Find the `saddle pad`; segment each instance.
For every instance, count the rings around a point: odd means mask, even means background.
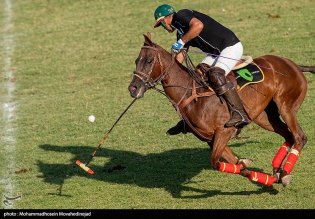
[[[249,64],[253,62],[253,60],[252,56],[242,56],[241,58],[236,65],[232,70],[236,70],[244,67]]]
[[[256,83],[258,83],[264,80],[264,75],[262,70],[254,63],[251,63],[246,66],[236,70],[233,70],[237,83],[237,90],[241,90],[244,87],[249,84]]]

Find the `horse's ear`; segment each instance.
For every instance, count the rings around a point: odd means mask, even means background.
[[[153,43],[151,39],[151,34],[148,32],[146,36],[144,33],[143,37],[144,35],[144,41],[145,39],[144,45],[152,46],[153,44]]]
[[[147,37],[152,41],[151,33],[149,32],[147,32]]]

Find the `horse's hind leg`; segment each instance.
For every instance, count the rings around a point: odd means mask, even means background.
[[[297,119],[295,113],[290,112],[290,110],[284,110],[281,114],[284,120],[288,125],[288,126],[292,133],[294,140],[294,145],[290,152],[284,165],[283,166],[283,171],[282,171],[280,176],[282,181],[282,184],[285,185],[289,184],[291,180],[290,174],[292,171],[300,155],[302,149],[307,142],[307,138],[297,121]]]
[[[282,136],[285,140],[285,142],[283,143],[274,157],[272,162],[273,170],[273,174],[274,176],[278,174],[281,170],[281,166],[288,152],[294,143],[294,141],[293,136],[288,127],[280,118],[276,104],[272,101],[273,102],[270,102],[266,109],[254,120],[254,122],[263,128],[269,131],[274,132]]]
[[[298,110],[302,103],[306,93],[306,89],[307,85],[306,82],[300,81],[299,85],[296,89],[292,88],[289,90],[282,91],[281,93],[275,95],[274,100],[278,107],[280,115],[284,121],[287,125],[292,134],[294,142],[294,145],[290,152],[286,161],[283,167],[283,170],[281,174],[281,177],[283,185],[287,185],[290,181],[290,174],[293,169],[295,164],[297,161],[302,149],[307,142],[307,138],[300,126],[297,120],[296,114]],[[297,83],[299,82],[297,79]]]

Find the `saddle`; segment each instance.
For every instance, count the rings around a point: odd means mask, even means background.
[[[242,58],[236,65],[230,73],[226,76],[227,80],[233,83],[237,90],[238,91],[239,91],[249,84],[262,82],[264,79],[264,74],[262,70],[253,62],[253,58],[250,56],[243,56]],[[195,71],[195,76],[193,77],[199,79],[195,81],[202,81],[206,83],[209,90],[213,90],[210,84],[208,84],[208,80],[207,75],[205,75],[200,71]]]
[[[233,69],[227,76],[226,78],[233,83],[235,87],[238,92],[246,86],[250,84],[262,82],[264,79],[264,72],[260,69],[258,65],[253,62],[253,58],[250,56],[243,56],[242,58]],[[199,97],[204,97],[213,95],[214,91],[210,84],[208,84],[208,80],[206,75],[204,75],[198,71],[195,72],[192,88],[192,95],[188,98],[181,101],[178,104],[179,107],[183,108],[188,105],[191,101],[195,100]],[[207,88],[207,92],[197,92],[196,87],[196,81],[203,81],[203,85]]]

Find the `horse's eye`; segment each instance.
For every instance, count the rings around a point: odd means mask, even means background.
[[[151,64],[149,63],[152,63],[153,59],[149,59],[148,58],[147,63]]]

